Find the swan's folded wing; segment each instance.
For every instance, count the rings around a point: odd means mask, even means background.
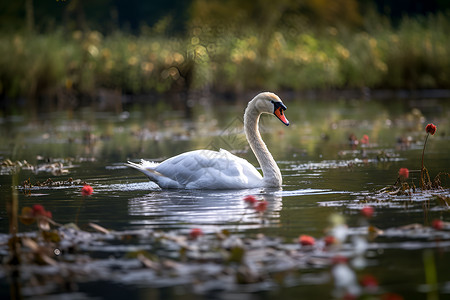
[[[225,189],[246,188],[259,186],[262,181],[262,176],[253,166],[245,160],[236,156],[225,150],[216,151],[206,150],[197,150],[184,153],[164,161],[155,168],[156,171],[188,188],[197,189]]]
[[[249,179],[262,180],[262,177],[255,167],[246,160],[235,155],[234,155],[228,151],[223,149],[220,149],[219,153],[226,156],[227,158],[228,159],[233,161],[239,168],[240,172],[242,172],[242,173],[241,177],[243,175]]]

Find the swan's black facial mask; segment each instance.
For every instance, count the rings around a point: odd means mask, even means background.
[[[284,114],[284,110],[288,109],[287,108],[282,102],[274,101],[270,101],[273,103],[274,107],[274,115],[282,122],[287,126],[289,125],[289,121],[287,119]]]

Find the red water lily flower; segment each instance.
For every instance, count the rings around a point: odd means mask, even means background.
[[[399,171],[399,176],[405,179],[407,179],[409,176],[409,169],[405,168],[400,168]]]
[[[256,197],[252,195],[249,195],[243,198],[243,200],[247,203],[251,205],[254,205],[257,201]]]
[[[256,203],[255,202],[254,208],[256,211],[261,213],[265,211],[267,209],[268,203],[266,200],[261,200]]]
[[[23,207],[21,213],[21,215],[19,215],[19,219],[22,223],[26,225],[30,225],[37,221],[38,228],[45,231],[50,230],[49,219],[52,219],[52,214],[51,212],[46,210],[43,206],[39,204],[36,204],[31,207]]]
[[[82,196],[88,196],[92,195],[93,192],[93,188],[89,185],[84,185],[81,191]]]
[[[324,239],[326,246],[329,246],[334,244],[338,242],[337,241],[335,237],[331,235],[327,236]]]
[[[386,293],[382,295],[381,294],[381,299],[384,300],[404,300],[403,296],[400,295],[395,293],[388,293],[390,292]]]
[[[431,124],[427,124],[426,128],[426,132],[432,135],[434,135],[436,131],[437,127],[434,124],[430,123]]]
[[[365,136],[364,134],[361,140],[361,143],[364,144],[368,144],[369,142],[369,137],[366,133]]]
[[[344,264],[348,263],[348,258],[344,256],[340,255],[337,255],[332,258],[332,262],[334,265],[339,264]]]
[[[315,245],[315,240],[312,236],[306,235],[300,235],[299,240],[298,238],[299,243],[303,246],[311,246]]]
[[[425,182],[425,176],[424,157],[425,149],[429,135],[429,134],[434,135],[436,131],[436,127],[434,124],[430,123],[431,124],[427,124],[426,129],[427,134],[425,140],[422,152],[421,169],[420,180],[421,188],[424,189],[425,189],[427,184]]]
[[[374,212],[374,208],[370,206],[366,206],[361,209],[361,213],[364,217],[368,218],[372,217]]]
[[[45,209],[42,205],[38,204],[34,204],[32,208],[32,213],[34,217],[36,217],[43,216],[51,219],[52,217],[52,213],[49,211],[45,210]]]
[[[360,281],[361,285],[372,290],[372,289],[374,290],[378,287],[378,283],[377,279],[373,276],[369,274],[367,274],[363,276]]]
[[[194,228],[190,231],[189,235],[191,239],[196,239],[201,236],[203,236],[204,233],[203,233],[202,229],[198,228]]]
[[[437,230],[442,230],[444,227],[444,222],[442,220],[438,219],[434,219],[432,222],[432,227]]]
[[[45,215],[46,213],[46,212],[43,206],[39,204],[34,204],[32,208],[32,212],[34,216]]]

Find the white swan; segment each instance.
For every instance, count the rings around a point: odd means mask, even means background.
[[[263,177],[254,166],[244,159],[238,157],[223,149],[219,151],[205,150],[197,150],[184,153],[168,159],[160,163],[156,163],[142,160],[140,165],[129,161],[126,165],[142,172],[162,188],[203,189],[241,189],[263,187],[280,187],[282,183],[281,173],[276,163],[261,137],[258,127],[259,119],[262,113],[272,113],[286,125],[290,125],[283,112],[287,109],[278,96],[269,92],[259,94],[249,102],[244,115],[244,130],[248,141],[262,169]]]

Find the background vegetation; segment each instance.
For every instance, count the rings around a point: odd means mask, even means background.
[[[450,89],[450,33],[449,3],[445,1],[367,1],[347,0],[325,1],[317,0],[241,1],[237,0],[137,1],[99,0],[95,1],[67,0],[41,2],[26,0],[17,2],[12,1],[0,3],[0,95],[3,109],[22,103],[37,106],[49,104],[60,107],[78,105],[82,98],[86,101],[126,94],[176,93],[192,91],[239,92],[250,90],[267,90],[380,89]]]

